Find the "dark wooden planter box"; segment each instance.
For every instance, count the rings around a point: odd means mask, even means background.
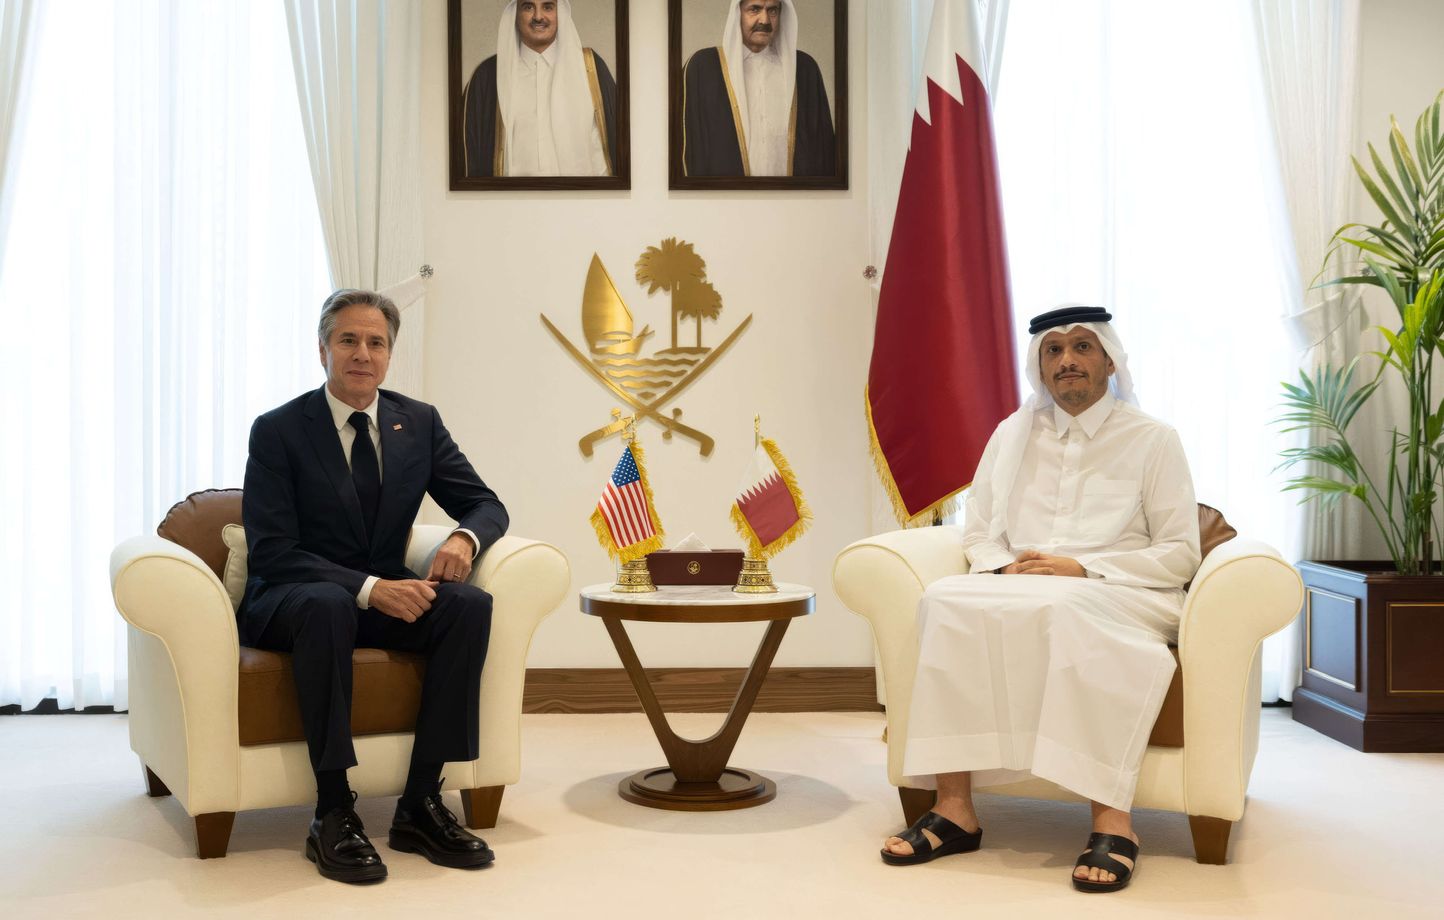
[[[1444,575],[1400,576],[1389,561],[1299,562],[1306,591],[1303,612],[1304,654],[1303,682],[1293,697],[1293,719],[1364,752],[1444,752]]]

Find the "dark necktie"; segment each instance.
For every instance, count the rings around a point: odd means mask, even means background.
[[[360,503],[369,540],[374,534],[375,522],[380,499],[381,485],[378,461],[374,445],[369,434],[369,418],[365,412],[356,411],[350,417],[349,422],[356,432],[351,451],[351,470],[353,480]]]

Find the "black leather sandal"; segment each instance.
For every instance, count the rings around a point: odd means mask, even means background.
[[[912,846],[914,852],[910,855],[895,854],[885,849],[880,851],[883,861],[890,865],[911,865],[925,863],[942,856],[975,851],[979,848],[982,835],[982,829],[969,833],[948,819],[930,811],[916,821],[907,830],[895,835]],[[939,839],[939,844],[935,849],[930,840],[923,834],[923,830],[929,831]]]
[[[1114,882],[1095,882],[1073,876],[1072,880],[1073,886],[1078,891],[1095,893],[1117,891],[1127,886],[1137,865],[1139,847],[1134,841],[1124,836],[1093,832],[1088,839],[1089,850],[1082,854],[1075,863],[1074,872],[1080,867],[1095,868],[1115,874]],[[1113,858],[1112,853],[1132,860],[1135,865],[1131,868]]]

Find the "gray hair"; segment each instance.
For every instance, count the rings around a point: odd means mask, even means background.
[[[376,292],[357,289],[340,289],[331,294],[323,304],[318,326],[318,339],[322,346],[327,346],[336,324],[338,314],[347,307],[359,305],[371,306],[381,311],[387,323],[389,334],[388,345],[393,346],[399,333],[400,321],[400,312],[395,303],[389,298]]]

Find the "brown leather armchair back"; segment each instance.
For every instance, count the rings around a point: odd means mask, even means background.
[[[223,578],[228,552],[220,534],[226,524],[242,522],[242,489],[208,489],[194,493],[172,507],[157,528],[158,535],[182,546],[199,556],[219,578]]]
[[[1201,552],[1202,557],[1206,557],[1213,549],[1237,536],[1237,530],[1230,525],[1219,510],[1199,502],[1198,506]]]

